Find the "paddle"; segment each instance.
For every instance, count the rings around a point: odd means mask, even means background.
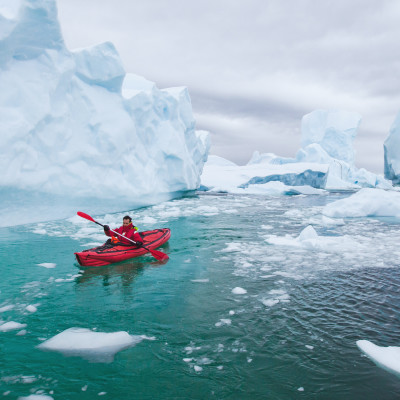
[[[160,251],[150,249],[144,246],[140,247],[151,253],[153,257],[160,261],[165,261],[169,259],[168,255]],[[77,214],[79,216],[95,223],[103,227],[105,226],[96,221],[89,215],[85,213],[78,211]],[[110,231],[120,236],[121,236],[135,244],[137,244],[137,243],[130,239],[126,237],[111,229],[110,230]]]

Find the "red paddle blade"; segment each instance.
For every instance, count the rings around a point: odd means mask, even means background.
[[[96,222],[92,217],[85,213],[79,211],[78,210],[77,215],[88,220],[93,221],[91,222]]]
[[[166,254],[160,251],[154,250],[149,250],[150,252],[157,260],[162,261],[167,261],[169,258],[170,257]]]

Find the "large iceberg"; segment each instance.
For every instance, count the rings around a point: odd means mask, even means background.
[[[400,113],[398,113],[391,127],[389,134],[384,143],[384,174],[386,179],[392,180],[393,184],[398,185],[400,184]]]
[[[317,189],[359,189],[363,187],[377,187],[387,189],[393,188],[391,183],[379,175],[374,174],[362,168],[356,168],[354,163],[355,155],[353,143],[362,118],[356,113],[334,110],[316,110],[302,117],[301,131],[302,135],[301,142],[302,146],[294,158],[288,158],[280,157],[272,153],[263,153],[255,152],[247,165],[239,167],[211,156],[205,166],[202,178],[202,189],[207,190],[237,192],[244,191],[271,194],[271,187],[265,185],[269,182],[279,181],[286,185],[281,194],[297,194],[299,186],[310,186]],[[258,191],[254,191],[254,185],[263,185]],[[307,193],[318,193],[307,189]]]
[[[91,204],[91,209],[114,211],[147,204],[175,196],[179,193],[196,189],[200,183],[200,177],[209,149],[208,133],[196,131],[189,94],[187,88],[158,89],[155,84],[133,74],[126,74],[117,51],[111,43],[103,43],[90,48],[71,52],[65,46],[59,25],[55,0],[3,0],[0,4],[0,170],[0,196],[3,206],[0,212],[2,225],[18,223],[18,206],[31,205],[31,221],[51,217],[33,208],[33,203],[46,204],[46,209],[67,206],[68,211],[82,204]],[[56,213],[60,217],[67,215]]]

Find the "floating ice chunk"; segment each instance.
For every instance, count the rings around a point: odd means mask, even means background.
[[[209,281],[209,279],[207,278],[205,279],[197,279],[191,280],[191,282],[198,283],[208,283]]]
[[[54,398],[50,396],[41,394],[39,395],[33,394],[28,396],[18,397],[18,399],[16,400],[54,400]]]
[[[218,327],[219,327],[223,325],[231,325],[231,319],[219,319],[221,320],[214,325]]]
[[[262,303],[267,307],[271,307],[279,303],[279,300],[277,299],[266,299],[262,300]]]
[[[32,313],[33,313],[37,311],[37,307],[33,305],[28,305],[26,308],[26,310]]]
[[[299,391],[303,392],[304,390],[304,388],[303,387],[299,387],[298,390]]]
[[[0,307],[0,313],[2,313],[10,310],[14,308],[16,306],[14,305],[5,305],[7,306]]]
[[[200,372],[204,369],[202,367],[196,365],[195,364],[194,369],[196,372]]]
[[[232,293],[234,294],[243,295],[241,294],[246,294],[247,292],[247,290],[240,287],[234,287],[236,288],[232,289]]]
[[[319,236],[312,226],[307,226],[300,234],[297,238],[294,238],[289,235],[285,235],[284,237],[279,237],[275,235],[270,235],[266,236],[266,242],[274,245],[298,247],[309,250],[316,250],[328,252],[330,253],[335,252],[362,250],[362,245],[352,238],[347,235],[343,236]]]
[[[11,321],[4,323],[1,325],[0,326],[0,332],[6,332],[19,329],[25,328],[28,325],[26,324],[22,324],[17,322]]]
[[[306,348],[312,350],[314,349],[314,346],[309,345],[305,345]]]
[[[365,340],[358,340],[356,343],[360,350],[372,360],[376,364],[380,367],[390,372],[400,376],[400,347],[391,346],[385,347],[378,346],[369,341]]]
[[[139,335],[133,336],[123,331],[110,333],[100,332],[94,332],[88,329],[74,327],[66,330],[46,341],[36,346],[42,350],[57,351],[67,356],[78,356],[96,362],[112,362],[116,353],[120,351],[133,346],[145,339],[154,339]]]
[[[364,188],[347,198],[339,200],[329,204],[323,208],[322,213],[329,217],[357,217],[380,216],[389,216],[400,217],[400,193],[395,191],[387,191],[380,189]]]
[[[41,263],[36,265],[41,266],[45,268],[52,269],[50,268],[55,268],[56,266],[56,264],[54,263]]]

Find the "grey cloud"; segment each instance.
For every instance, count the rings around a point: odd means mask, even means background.
[[[224,156],[238,162],[254,150],[279,152],[284,156],[294,156],[294,135],[299,135],[301,116],[317,108],[345,109],[361,113],[363,120],[356,143],[358,165],[381,173],[383,156],[381,147],[399,107],[400,82],[397,77],[400,62],[398,54],[398,39],[400,35],[400,4],[393,0],[321,0],[241,0],[235,1],[153,0],[148,2],[125,0],[88,0],[81,2],[74,0],[58,0],[59,16],[68,48],[88,46],[103,41],[112,41],[120,53],[126,70],[136,73],[156,82],[159,87],[188,86],[199,128],[206,128],[212,132],[213,150],[223,152]]]

